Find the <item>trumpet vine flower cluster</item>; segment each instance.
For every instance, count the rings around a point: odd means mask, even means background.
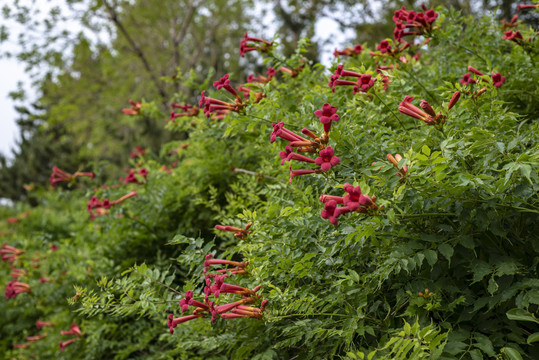
[[[141,146],[139,145],[138,144],[132,152],[131,151],[130,158],[135,158],[140,157],[146,154],[147,152],[148,151]]]
[[[339,50],[335,49],[333,53],[334,57],[343,56],[350,56],[359,55],[363,50],[362,44],[358,44],[353,47],[354,48],[348,47],[343,50]]]
[[[131,107],[122,109],[122,112],[127,115],[139,115],[141,110],[141,102],[134,102],[133,100],[129,100],[129,102],[131,105]]]
[[[277,72],[277,70],[272,67],[269,67],[266,73],[266,76],[259,75],[255,77],[252,73],[247,78],[247,83],[258,83],[265,84],[270,82],[275,76]]]
[[[414,97],[406,96],[403,101],[399,105],[398,110],[403,114],[410,116],[423,121],[428,125],[436,125],[445,123],[446,117],[447,116],[440,113],[437,114],[430,104],[426,100],[421,100],[420,105],[421,109],[412,104]],[[448,110],[450,110],[458,101],[460,97],[460,92],[456,91],[452,96],[448,105]]]
[[[286,161],[294,160],[318,165],[321,168],[313,170],[292,170],[290,165],[290,183],[294,177],[309,174],[326,172],[340,163],[340,159],[334,155],[334,149],[327,145],[332,122],[338,121],[340,118],[337,113],[337,109],[326,102],[321,110],[314,111],[315,116],[319,117],[324,127],[324,133],[320,137],[316,135],[310,130],[306,128],[302,129],[302,134],[306,136],[310,139],[301,136],[284,127],[284,122],[273,123],[274,128],[269,140],[272,144],[278,136],[289,142],[280,154],[281,160],[281,166]],[[319,156],[314,159],[298,153],[300,152],[315,153],[318,151]],[[297,152],[294,152],[294,148],[297,148]]]
[[[0,253],[2,261],[6,262],[13,263],[18,259],[18,257],[25,253],[25,250],[21,250],[14,247],[6,244],[5,242],[2,247],[1,249],[0,247]]]
[[[493,85],[496,87],[501,87],[502,85],[505,81],[505,76],[502,76],[499,72],[497,73],[492,73],[491,77],[492,79]],[[463,77],[460,81],[461,85],[474,84],[477,82],[475,80],[470,73],[465,73]],[[468,66],[467,70],[472,73],[476,75],[480,76],[482,81],[487,81],[485,78],[486,75],[481,72],[473,67],[472,66]]]
[[[270,42],[263,39],[248,36],[248,33],[244,33],[244,37],[240,43],[240,49],[239,49],[241,57],[245,57],[245,53],[252,51],[258,51],[265,52],[270,51],[273,45],[273,41]]]
[[[124,185],[131,183],[141,184],[141,182],[137,177],[137,175],[143,177],[145,181],[149,173],[147,169],[143,168],[142,168],[138,170],[138,171],[134,169],[130,169],[127,176],[123,180]]]
[[[405,177],[406,176],[408,171],[408,167],[404,164],[402,168],[399,168],[398,163],[402,160],[402,156],[400,154],[396,154],[394,157],[392,154],[387,154],[386,158],[398,171],[397,176],[401,177]]]
[[[30,287],[28,284],[14,280],[11,281],[7,283],[5,290],[5,296],[7,300],[12,299],[10,298],[15,298],[21,293],[30,293],[31,291]]]
[[[94,172],[80,172],[78,171],[73,174],[68,173],[60,169],[56,166],[54,166],[49,180],[52,187],[61,182],[73,182],[77,177],[84,176],[90,177],[92,179],[96,178]]]
[[[424,12],[416,12],[412,10],[406,10],[405,5],[400,9],[395,11],[393,18],[394,23],[395,21],[394,38],[396,41],[401,42],[404,36],[417,35],[422,35],[430,32],[433,28],[433,24],[439,16],[433,9],[428,9],[424,4],[420,4]]]
[[[231,226],[216,225],[215,228],[218,230],[220,230],[229,232],[233,232],[235,237],[240,238],[238,239],[243,239],[251,233],[253,232],[249,230],[248,229],[252,226],[252,222],[249,222],[244,229],[239,228]]]
[[[183,105],[177,103],[173,103],[171,106],[173,110],[172,110],[170,115],[170,119],[174,122],[176,118],[181,117],[192,117],[197,116],[200,110],[197,106],[187,104]],[[174,109],[180,109],[184,112],[176,113]]]
[[[132,190],[131,192],[114,201],[110,201],[107,199],[100,201],[96,196],[92,196],[91,200],[87,203],[87,210],[90,214],[90,219],[94,219],[95,217],[100,216],[106,214],[108,209],[115,205],[117,205],[129,198],[138,196],[135,190]]]
[[[67,346],[71,344],[76,341],[83,336],[79,326],[76,324],[72,324],[69,330],[66,331],[62,330],[60,335],[65,336],[74,335],[75,337],[63,342],[61,341],[59,342],[60,350],[63,352]]]
[[[220,259],[214,259],[211,253],[205,257],[204,265],[205,283],[204,293],[205,297],[203,302],[194,299],[193,291],[187,291],[184,297],[179,302],[182,313],[188,312],[189,307],[195,307],[191,315],[174,318],[174,314],[169,314],[167,325],[171,334],[178,325],[187,321],[210,316],[213,323],[220,317],[224,319],[245,318],[250,318],[261,319],[268,301],[264,300],[260,302],[260,307],[247,306],[260,301],[260,295],[256,294],[261,287],[260,285],[252,289],[224,282],[229,276],[248,273],[245,268],[249,263]],[[214,301],[210,301],[210,296],[213,295],[215,299],[219,298],[219,294],[235,294],[241,296],[240,300],[220,305],[217,305]],[[211,267],[217,265],[230,265],[234,268],[217,269],[214,273],[209,273]]]
[[[209,118],[211,113],[220,118],[231,111],[236,112],[241,112],[246,105],[242,98],[234,88],[230,84],[229,74],[225,74],[221,79],[212,83],[217,90],[224,89],[235,97],[234,103],[230,103],[220,100],[208,97],[205,96],[205,91],[201,92],[201,97],[199,103],[200,108],[203,108],[204,114]]]
[[[321,212],[321,217],[330,221],[330,223],[336,226],[338,225],[338,218],[340,215],[352,212],[363,213],[371,213],[377,211],[379,208],[376,203],[376,196],[371,197],[362,193],[359,185],[355,187],[348,183],[344,183],[343,188],[347,194],[343,197],[331,195],[321,195],[319,199],[324,204],[324,208]],[[339,204],[344,205],[339,207]]]
[[[372,78],[372,75],[368,74],[364,74],[358,73],[353,71],[345,70],[342,64],[338,65],[328,84],[334,93],[335,91],[335,86],[353,86],[353,94],[360,92],[366,93],[374,84],[375,79]],[[341,80],[341,77],[354,77],[357,79],[355,81],[347,80]]]

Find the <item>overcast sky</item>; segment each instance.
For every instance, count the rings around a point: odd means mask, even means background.
[[[10,148],[14,146],[17,133],[18,133],[17,128],[15,123],[16,115],[13,102],[8,97],[8,93],[17,89],[17,81],[25,81],[27,78],[24,72],[23,66],[13,59],[1,59],[0,62],[0,143],[0,152],[6,155],[12,152]]]

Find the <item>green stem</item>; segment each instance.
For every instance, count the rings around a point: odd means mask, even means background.
[[[297,317],[316,316],[335,316],[346,317],[350,317],[350,315],[341,314],[329,313],[308,313],[304,314],[292,314],[274,317],[271,317],[270,320],[281,319],[283,319],[293,317]]]
[[[403,71],[405,72],[423,89],[436,104],[436,105],[440,106],[440,104],[437,99],[416,77],[405,69],[403,67]]]
[[[375,91],[374,93],[377,98],[391,113],[395,118],[399,124],[400,124],[404,131],[405,130],[406,132],[406,129],[403,124],[393,111],[388,106],[378,95]]]

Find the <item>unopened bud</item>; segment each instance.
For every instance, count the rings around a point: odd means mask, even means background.
[[[434,110],[428,102],[424,100],[421,100],[420,106],[425,112],[434,117],[436,117],[436,114]]]
[[[456,91],[452,96],[448,106],[449,111],[458,101],[459,101],[461,93],[459,92],[461,91]]]

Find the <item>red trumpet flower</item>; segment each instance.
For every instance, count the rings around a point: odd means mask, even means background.
[[[29,293],[31,292],[30,287],[28,284],[12,280],[6,285],[5,294],[6,299],[8,300],[12,298],[16,298],[19,294],[24,292]]]
[[[249,222],[244,229],[241,229],[236,227],[228,226],[216,225],[215,228],[219,230],[231,232],[233,232],[235,237],[236,237],[240,239],[244,239],[247,235],[251,233],[253,231],[248,231],[248,229],[252,226],[252,222]]]
[[[56,166],[54,166],[53,171],[49,179],[50,182],[53,187],[58,183],[63,182],[70,182],[80,176],[86,176],[91,178],[95,178],[95,174],[92,172],[80,172],[78,171],[73,174],[68,173],[60,169]]]
[[[127,115],[139,115],[140,113],[141,106],[141,102],[136,102],[136,104],[133,100],[129,100],[129,102],[131,105],[131,107],[129,108],[122,109],[122,112]]]
[[[269,42],[265,40],[258,38],[248,36],[248,33],[244,33],[244,39],[240,43],[240,56],[243,57],[245,56],[245,53],[252,51],[257,51],[266,52],[270,50],[273,46],[273,42]]]

